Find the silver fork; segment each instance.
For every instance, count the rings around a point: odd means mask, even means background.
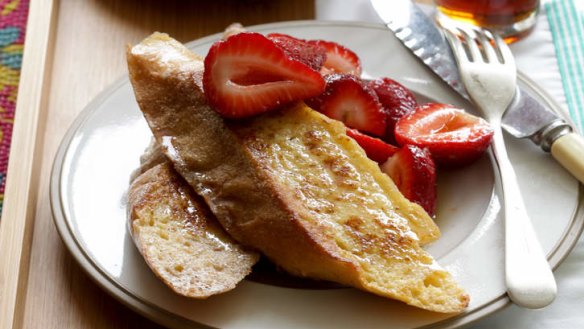
[[[508,295],[517,305],[529,308],[543,308],[554,300],[557,290],[553,274],[537,238],[527,213],[514,170],[508,157],[501,129],[501,118],[514,96],[516,88],[516,67],[511,51],[501,38],[486,30],[473,27],[455,25],[457,26],[445,26],[446,35],[456,56],[462,80],[472,101],[479,107],[486,119],[494,129],[492,148],[496,164],[499,170],[503,194],[505,214],[505,277]]]

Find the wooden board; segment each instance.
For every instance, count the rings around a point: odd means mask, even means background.
[[[40,140],[43,133],[43,124],[39,124],[43,118],[48,96],[45,86],[49,78],[50,72],[55,15],[55,5],[53,0],[38,0],[30,3],[27,30],[16,109],[5,193],[4,205],[0,225],[0,328],[11,328],[22,322],[25,306],[25,295],[27,280],[29,276],[29,257],[31,250],[31,240],[36,211],[36,206],[39,178],[38,174],[42,158]]]
[[[0,328],[158,328],[159,326],[127,309],[96,286],[70,256],[60,239],[52,222],[48,195],[50,171],[57,148],[67,128],[86,104],[102,90],[126,72],[124,52],[126,43],[135,43],[153,31],[165,31],[181,41],[187,41],[222,31],[225,26],[236,21],[249,25],[271,22],[314,18],[314,0],[289,1],[285,0],[220,0],[208,1],[186,0],[31,0],[29,20],[9,167],[4,210],[0,228]]]

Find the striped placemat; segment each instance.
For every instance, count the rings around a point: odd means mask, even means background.
[[[553,37],[559,69],[562,77],[563,87],[565,94],[569,112],[577,127],[581,132],[584,131],[584,0],[552,0],[544,3],[547,14],[548,20]]]
[[[29,0],[0,0],[0,214],[2,209],[8,161],[16,101],[21,66],[26,25],[29,4]]]

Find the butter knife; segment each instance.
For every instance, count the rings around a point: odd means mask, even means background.
[[[517,138],[528,138],[546,152],[550,152],[555,159],[581,182],[584,183],[584,138],[573,131],[572,127],[560,116],[545,106],[524,90],[518,88],[514,100],[507,110],[502,120],[502,126],[508,133]],[[404,45],[439,77],[462,96],[468,100],[468,96],[460,79],[456,62],[448,44],[441,31],[425,13],[409,0],[370,0],[376,12],[387,26]]]

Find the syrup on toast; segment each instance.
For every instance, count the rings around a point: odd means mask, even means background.
[[[153,156],[149,158],[163,160],[137,177],[132,183],[128,195],[129,224],[132,237],[138,249],[153,272],[168,286],[178,294],[193,298],[201,299],[233,289],[251,271],[251,267],[259,260],[259,254],[246,250],[227,235],[202,200],[174,170],[169,162],[159,156]],[[147,161],[145,169],[153,161]]]
[[[438,312],[460,312],[467,306],[469,298],[448,273],[437,265],[430,255],[421,248],[419,244],[435,240],[439,234],[437,227],[422,208],[404,198],[392,182],[345,132],[342,123],[327,118],[301,104],[252,119],[236,122],[224,120],[206,104],[201,82],[203,65],[199,57],[165,34],[156,33],[128,51],[130,78],[139,104],[157,140],[179,174],[203,197],[226,231],[243,244],[258,250],[291,274],[338,282],[402,301],[411,305]]]

